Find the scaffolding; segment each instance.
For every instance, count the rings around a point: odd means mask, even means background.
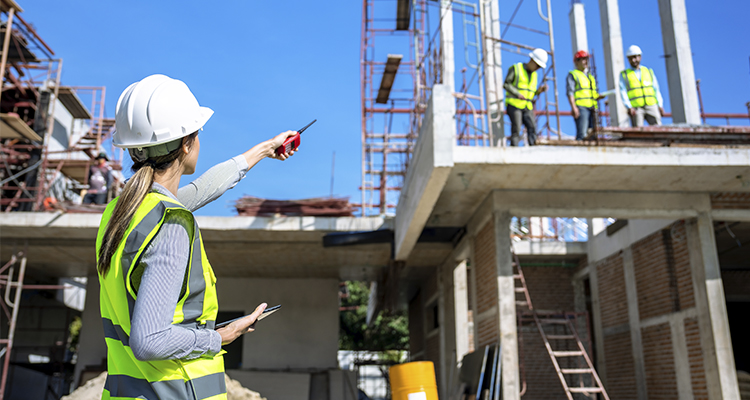
[[[454,14],[461,25],[454,53],[464,55],[455,65],[460,68],[460,82],[454,94],[456,101],[457,144],[473,146],[505,146],[502,95],[502,71],[499,52],[504,51],[526,56],[529,50],[539,47],[507,40],[510,28],[543,35],[545,44],[541,47],[549,47],[550,64],[540,81],[549,85],[551,90],[542,95],[543,107],[538,107],[537,118],[542,120],[538,135],[560,139],[560,111],[558,105],[553,27],[549,0],[544,10],[539,0],[537,8],[543,27],[530,27],[516,24],[514,20],[525,0],[520,0],[506,23],[497,19],[497,3],[487,0],[444,0],[437,2],[422,0],[399,0],[387,1],[363,0],[361,42],[361,97],[362,117],[361,126],[362,150],[361,215],[392,215],[395,209],[432,86],[452,80],[457,80],[457,76],[445,76],[441,26],[444,19],[452,22]]]
[[[79,189],[86,188],[89,168],[106,140],[110,137],[114,126],[114,120],[105,117],[105,87],[78,87],[62,86],[61,79],[63,62],[26,21],[19,14],[20,8],[11,0],[1,0],[0,34],[3,38],[1,70],[3,79],[0,88],[0,207],[2,212],[19,211],[39,211],[49,207],[50,199],[60,197],[63,191],[74,197]],[[109,166],[120,169],[117,153],[111,150],[112,159]],[[59,107],[64,108],[70,118],[62,122],[56,118],[60,111]],[[64,188],[53,191],[53,184],[62,181]],[[90,104],[86,105],[82,99],[90,98]]]

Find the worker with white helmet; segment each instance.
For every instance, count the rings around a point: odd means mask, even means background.
[[[509,68],[504,81],[506,111],[511,121],[511,146],[518,146],[522,124],[527,128],[528,145],[536,145],[536,133],[535,118],[533,110],[536,96],[547,90],[547,85],[543,84],[537,88],[538,80],[536,71],[541,68],[545,68],[548,60],[548,55],[545,50],[538,48],[529,53],[529,62],[515,64]]]
[[[214,331],[218,307],[214,273],[206,257],[199,229],[192,212],[217,198],[241,180],[249,169],[265,157],[283,160],[294,153],[277,155],[274,150],[296,132],[287,131],[259,144],[242,154],[212,168],[189,185],[178,189],[181,176],[194,173],[200,148],[198,134],[214,112],[201,106],[184,82],[161,75],[152,75],[129,86],[121,95],[117,103],[114,145],[127,149],[133,161],[133,175],[126,183],[120,196],[109,203],[103,214],[97,240],[97,266],[100,282],[100,306],[108,352],[108,375],[102,398],[193,399],[227,399],[221,346],[252,330],[255,320],[266,307],[264,302],[251,315]]]
[[[626,55],[632,68],[625,69],[621,74],[619,82],[620,94],[624,104],[627,109],[633,127],[641,127],[644,123],[644,119],[651,125],[661,125],[661,118],[664,114],[663,103],[663,98],[660,91],[658,81],[652,69],[646,67],[641,65],[642,52],[639,46],[633,45],[628,48]]]

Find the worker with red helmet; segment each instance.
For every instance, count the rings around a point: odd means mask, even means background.
[[[589,54],[584,50],[579,50],[574,56],[575,69],[569,72],[566,79],[566,91],[576,125],[576,140],[583,140],[587,137],[589,128],[595,128],[595,122],[597,106],[597,101],[605,96],[598,94],[595,78],[588,72],[589,60]]]

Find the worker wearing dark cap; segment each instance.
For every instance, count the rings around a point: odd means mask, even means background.
[[[112,169],[108,164],[108,158],[106,152],[100,152],[95,159],[95,165],[90,166],[88,180],[89,188],[86,192],[83,199],[83,204],[106,204],[108,191],[112,184]]]
[[[574,56],[575,69],[569,72],[566,79],[566,91],[576,125],[576,140],[584,140],[588,133],[589,128],[595,128],[597,105],[597,101],[605,96],[598,94],[595,78],[588,72],[589,58],[589,54],[584,50],[579,50]]]

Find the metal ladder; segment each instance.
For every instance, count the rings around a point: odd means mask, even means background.
[[[521,311],[532,315],[566,395],[569,400],[573,400],[576,393],[595,398],[591,395],[600,394],[604,400],[610,400],[607,393],[570,318],[570,313],[559,312],[555,313],[544,313],[540,318],[540,313],[533,308],[525,278],[517,255],[511,250],[513,256],[514,278],[514,290],[516,297],[516,305]],[[577,378],[579,386],[572,386],[569,382]],[[556,343],[556,349],[552,349],[551,340]],[[548,333],[550,327],[554,328],[556,332]],[[522,395],[525,390],[526,383],[524,378]],[[518,316],[519,326],[522,322],[522,318]],[[529,310],[522,310],[525,306]],[[561,363],[561,359],[566,361]],[[565,367],[560,366],[564,363]]]

